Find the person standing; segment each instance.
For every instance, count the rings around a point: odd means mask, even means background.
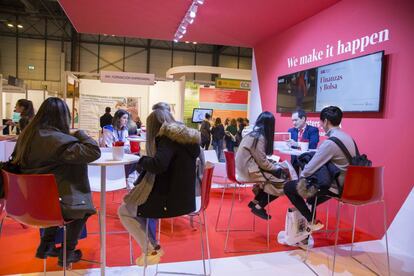
[[[225,136],[224,126],[222,125],[221,118],[217,117],[215,121],[214,125],[211,130],[212,140],[212,144],[215,151],[216,151],[217,157],[220,162],[224,162],[223,153],[224,136]]]
[[[234,148],[236,143],[237,127],[237,123],[235,119],[233,119],[229,122],[231,123],[226,127],[226,132],[225,130],[226,136],[225,135],[226,144],[227,151],[234,152]]]
[[[211,116],[209,113],[205,113],[205,118],[201,124],[200,130],[201,134],[201,146],[203,149],[208,150],[210,145],[211,139],[211,126],[210,122]]]
[[[100,117],[100,126],[102,130],[104,126],[110,125],[112,124],[113,116],[111,114],[111,109],[110,107],[106,107],[105,110],[105,114]]]
[[[96,213],[92,200],[91,192],[87,172],[87,164],[99,158],[101,153],[97,143],[83,131],[79,130],[71,134],[69,128],[71,119],[69,110],[65,102],[58,98],[52,97],[45,100],[40,107],[38,112],[31,122],[22,133],[17,140],[14,158],[12,162],[19,165],[23,174],[54,174],[56,181],[59,195],[61,202],[63,219],[68,222],[67,229],[67,264],[79,261],[82,255],[81,251],[76,249],[80,234],[89,216]],[[55,236],[60,227],[47,227],[44,232],[36,253],[37,258],[44,259],[48,256],[58,257],[58,264],[63,266],[63,254],[55,248]]]

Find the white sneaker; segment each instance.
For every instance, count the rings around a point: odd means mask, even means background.
[[[309,224],[308,227],[309,227],[311,232],[317,231],[325,227],[324,226],[322,223],[318,222],[314,224]]]
[[[147,254],[147,265],[152,265],[157,264],[160,262],[161,258],[164,254],[164,251],[161,249],[157,250],[155,250],[150,253]],[[136,260],[136,264],[139,266],[144,266],[145,264],[145,255],[143,252]]]

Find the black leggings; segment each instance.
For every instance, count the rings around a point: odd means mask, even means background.
[[[294,180],[286,183],[284,187],[284,192],[291,202],[307,220],[307,221],[311,223],[312,219],[313,208],[315,201],[317,195],[317,205],[320,205],[333,197],[338,196],[328,190],[324,191],[321,190],[317,192],[316,196],[307,199],[308,204],[312,205],[312,210],[310,210],[306,204],[304,199],[298,194],[296,186],[297,186],[298,180]],[[315,218],[316,216],[316,209],[315,211]]]
[[[260,189],[258,193],[255,197],[254,199],[257,201],[259,206],[263,208],[269,203],[279,197],[272,195],[268,194],[261,189]],[[268,197],[269,195],[269,199]]]

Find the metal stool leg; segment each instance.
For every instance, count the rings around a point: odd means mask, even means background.
[[[341,203],[342,202],[338,201],[337,212],[337,219],[335,233],[335,237],[334,252],[333,265],[332,272],[332,276],[335,274],[336,255],[338,239],[339,235],[339,231],[340,215],[340,211]]]
[[[149,225],[149,220],[147,217],[146,222],[146,240],[145,244],[144,259],[144,268],[143,275],[145,276],[146,274],[146,270],[148,265],[147,264],[148,245],[149,245],[148,231]]]
[[[204,275],[207,275],[206,270],[205,260],[204,251],[204,247],[203,230],[203,224],[200,213],[198,216],[199,218],[200,237],[201,247],[201,252],[203,264],[203,267]]]
[[[225,190],[227,189],[227,184],[225,184],[225,186],[223,188],[221,199],[218,212],[215,226],[215,231],[218,232],[222,232],[226,230],[223,229],[218,229],[218,224],[220,216],[223,203],[224,199]]]
[[[236,191],[236,187],[235,185],[234,190],[232,196],[232,202],[229,217],[228,219],[227,230],[225,243],[224,252],[227,252],[227,246],[229,237],[231,221],[233,208],[234,207],[235,195]]]
[[[133,251],[132,239],[130,234],[128,234],[129,242],[130,258],[130,264],[133,265],[134,254]]]
[[[207,212],[203,211],[203,217],[205,230],[206,242],[207,250],[207,254],[209,266],[209,271],[208,275],[211,275],[211,262],[210,247],[209,243],[208,228],[208,224],[207,226],[208,221],[207,218],[206,213]]]
[[[63,264],[64,272],[64,276],[66,276],[67,257],[67,229],[65,224],[63,227],[64,232],[63,235]]]
[[[382,200],[383,207],[384,213],[383,211],[384,217],[384,223],[385,237],[386,247],[387,263],[387,267],[388,275],[391,276],[390,260],[389,253],[388,241],[387,230],[387,220],[386,205],[384,200]]]

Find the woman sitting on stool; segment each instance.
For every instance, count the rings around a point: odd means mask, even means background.
[[[200,152],[200,134],[197,130],[189,128],[180,123],[176,123],[171,114],[167,110],[156,109],[147,118],[147,156],[141,157],[137,165],[138,170],[142,171],[134,189],[124,197],[124,202],[117,211],[123,225],[138,243],[142,251],[147,253],[147,265],[159,263],[161,257],[164,253],[156,240],[155,231],[149,231],[146,219],[167,218],[189,214],[195,210],[195,194],[196,160]],[[135,260],[138,266],[144,265],[145,253]],[[149,242],[147,247],[145,232],[149,232]]]
[[[65,102],[58,98],[52,97],[45,100],[34,118],[20,135],[17,141],[13,162],[19,164],[23,174],[54,174],[57,183],[58,191],[61,200],[62,214],[65,221],[71,221],[67,227],[67,264],[79,261],[82,255],[80,250],[75,250],[81,232],[89,216],[96,212],[93,205],[87,171],[87,165],[100,157],[100,150],[97,143],[82,130],[78,130],[73,134],[69,134],[70,118],[70,112]],[[55,236],[60,227],[50,227],[45,229],[35,257],[43,259],[48,256],[55,257],[59,255],[58,265],[63,265],[63,253],[55,248]],[[79,206],[84,206],[80,211]]]
[[[267,159],[267,155],[272,155],[273,151],[273,147],[275,123],[275,119],[272,113],[268,112],[262,112],[259,116],[252,131],[243,138],[240,144],[235,158],[236,164],[236,174],[239,181],[244,182],[261,183],[254,186],[255,199],[248,204],[254,214],[266,220],[271,218],[264,208],[268,203],[274,200],[279,196],[283,195],[284,183],[290,179],[290,175],[296,179],[297,175],[293,172],[293,168],[288,162],[278,163],[273,163]]]

